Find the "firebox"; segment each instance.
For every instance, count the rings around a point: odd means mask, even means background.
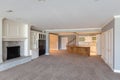
[[[20,46],[14,46],[10,47],[7,47],[7,60],[15,58],[20,57]]]

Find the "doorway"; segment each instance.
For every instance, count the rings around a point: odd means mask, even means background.
[[[66,50],[68,48],[66,47],[68,42],[68,37],[61,37],[61,50]]]

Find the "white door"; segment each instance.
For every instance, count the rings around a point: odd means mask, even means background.
[[[102,35],[102,57],[105,61],[106,60],[105,57],[106,50],[104,49],[106,49],[105,46],[105,39],[106,41],[105,36],[105,31]]]
[[[105,34],[103,32],[102,34],[101,44],[102,43],[101,45],[102,57],[105,61]]]
[[[97,55],[101,55],[101,35],[99,33],[96,37],[96,45],[97,51]]]
[[[109,31],[107,31],[106,34],[106,63],[109,64]]]
[[[68,42],[68,37],[62,37],[61,40],[61,49],[65,50],[66,48],[67,50],[66,46]]]
[[[113,30],[112,28],[109,32],[109,65],[113,70]]]

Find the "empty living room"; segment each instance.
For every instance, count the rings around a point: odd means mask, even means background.
[[[120,0],[0,0],[0,80],[120,80],[120,23]]]

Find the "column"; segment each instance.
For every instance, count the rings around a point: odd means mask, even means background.
[[[46,51],[45,55],[49,55],[49,44],[50,40],[48,39],[50,39],[49,34],[49,32],[46,32]]]
[[[2,22],[3,18],[0,18],[0,63],[4,62],[3,61],[3,59],[2,54],[3,56],[2,51],[2,25],[3,27]]]

